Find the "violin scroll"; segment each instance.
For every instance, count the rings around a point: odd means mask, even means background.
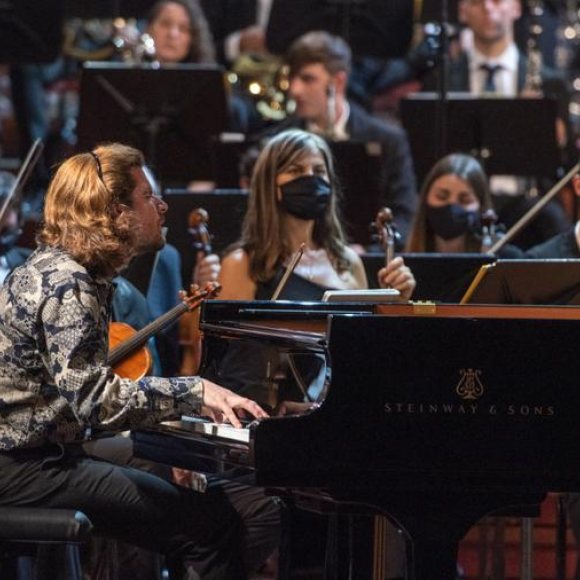
[[[481,215],[481,242],[480,253],[489,253],[490,249],[501,236],[497,227],[498,221],[498,217],[495,211],[491,208],[484,211]]]
[[[392,211],[388,207],[384,207],[379,210],[375,219],[375,226],[379,241],[385,252],[385,266],[388,265],[394,256],[395,248],[395,242],[397,235]]]

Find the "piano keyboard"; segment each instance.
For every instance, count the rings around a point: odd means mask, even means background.
[[[199,417],[189,416],[182,416],[180,421],[165,422],[162,424],[175,430],[187,433],[193,433],[210,437],[215,437],[236,442],[249,444],[250,440],[250,429],[246,427],[236,428],[229,424],[218,424]]]

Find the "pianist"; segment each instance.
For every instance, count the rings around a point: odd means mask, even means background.
[[[164,554],[172,577],[242,579],[268,556],[278,542],[278,507],[258,489],[241,486],[232,487],[210,479],[204,492],[180,487],[148,473],[107,462],[87,454],[82,442],[105,431],[121,431],[200,411],[201,406],[239,426],[237,409],[259,418],[266,415],[257,404],[199,377],[158,378],[146,377],[136,382],[118,377],[106,363],[112,277],[137,253],[159,249],[164,243],[161,230],[167,205],[153,194],[142,169],[144,161],[139,151],[119,144],[110,144],[70,158],[59,167],[48,189],[39,246],[26,263],[13,272],[0,291],[0,505],[76,509],[88,514],[98,534]]]

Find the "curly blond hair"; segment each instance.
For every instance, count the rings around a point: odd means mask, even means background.
[[[91,271],[100,275],[112,276],[124,266],[133,252],[133,221],[129,212],[118,212],[114,205],[119,203],[132,206],[131,194],[136,185],[131,173],[131,168],[141,168],[145,163],[141,152],[131,147],[117,143],[98,146],[93,152],[74,155],[61,164],[50,183],[45,200],[43,222],[38,238],[40,243],[64,249],[77,261]]]

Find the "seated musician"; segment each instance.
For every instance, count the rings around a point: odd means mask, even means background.
[[[446,156],[437,162],[431,169],[424,181],[420,192],[419,205],[412,224],[406,247],[407,252],[465,253],[470,252],[479,253],[482,249],[481,226],[481,214],[492,207],[487,177],[480,163],[469,155],[457,153]]]
[[[164,554],[172,578],[182,577],[243,578],[260,565],[277,544],[279,515],[277,506],[259,490],[208,478],[205,490],[196,491],[177,486],[151,474],[110,463],[86,452],[83,443],[103,431],[118,431],[150,425],[204,409],[240,427],[237,410],[259,418],[267,414],[255,403],[200,377],[157,378],[147,377],[135,382],[119,377],[107,363],[107,330],[110,317],[111,279],[135,254],[160,248],[164,242],[161,230],[167,205],[153,194],[143,171],[144,159],[138,150],[119,144],[110,144],[68,159],[58,169],[47,192],[39,248],[10,277],[0,290],[0,396],[3,408],[0,424],[0,505],[77,509],[87,514],[99,534]]]

